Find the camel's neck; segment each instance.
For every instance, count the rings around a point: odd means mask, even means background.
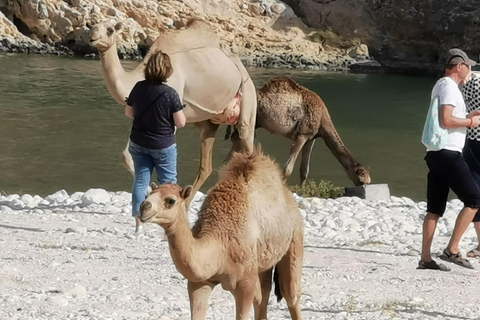
[[[218,271],[220,264],[220,259],[223,255],[217,241],[210,241],[204,238],[195,238],[190,227],[188,222],[186,210],[184,208],[184,213],[179,214],[173,224],[164,227],[167,235],[171,254],[174,262],[179,272],[187,279],[191,281],[203,281],[209,279]]]
[[[125,98],[129,95],[132,88],[136,81],[132,84],[132,80],[131,78],[135,76],[137,70],[129,73],[124,70],[120,62],[117,52],[116,45],[113,45],[105,51],[100,53],[100,58],[102,63],[103,75],[108,90],[112,97],[118,102],[123,105],[125,104]]]
[[[350,152],[345,146],[343,142],[337,132],[330,118],[328,120],[323,122],[322,127],[319,131],[319,135],[323,138],[327,146],[331,151],[332,153],[347,171],[354,165],[357,163],[353,156]]]

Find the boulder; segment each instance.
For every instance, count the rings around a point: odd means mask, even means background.
[[[94,204],[98,205],[99,204],[105,204],[109,202],[110,202],[111,197],[109,193],[103,189],[99,189],[93,188],[86,191],[83,195],[81,199],[83,207],[84,206],[88,206]]]

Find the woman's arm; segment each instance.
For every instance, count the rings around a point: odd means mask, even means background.
[[[133,119],[134,117],[134,108],[127,105],[125,107],[125,115],[128,117]]]
[[[181,128],[185,126],[186,122],[186,118],[184,113],[183,110],[181,110],[174,113],[173,114],[175,126],[178,128]]]

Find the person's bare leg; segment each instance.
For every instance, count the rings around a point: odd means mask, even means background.
[[[474,226],[477,236],[477,250],[480,251],[480,222],[474,222]]]
[[[474,249],[468,252],[467,255],[469,257],[473,258],[478,256],[478,254],[475,250],[480,252],[480,222],[474,222],[474,226],[477,236],[477,245],[476,249]]]
[[[423,261],[428,262],[432,261],[431,254],[431,247],[439,216],[435,214],[428,212],[424,219],[423,229],[422,248],[422,252],[421,257]]]
[[[459,244],[462,237],[465,232],[475,216],[479,208],[464,207],[464,209],[460,213],[457,218],[454,230],[451,238],[449,243],[447,247],[452,254],[459,254]]]

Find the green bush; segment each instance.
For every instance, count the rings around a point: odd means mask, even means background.
[[[318,183],[313,180],[308,180],[303,187],[298,185],[290,187],[292,191],[303,197],[333,198],[334,199],[339,197],[343,195],[344,191],[344,187],[334,186],[330,181],[322,180]]]

